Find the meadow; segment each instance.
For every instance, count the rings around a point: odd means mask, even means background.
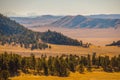
[[[88,72],[84,74],[81,74],[77,72],[73,73],[72,74],[71,72],[69,77],[64,77],[50,76],[36,76],[28,74],[21,74],[20,76],[9,78],[12,80],[120,80],[120,73],[114,73],[116,72],[112,73],[103,72],[99,72],[95,71],[97,72]]]
[[[39,50],[32,50],[32,51],[29,49],[22,48],[18,46],[4,45],[6,46],[0,46],[0,51],[1,53],[6,51],[10,53],[12,52],[13,53],[20,54],[22,56],[30,56],[31,52],[32,53],[36,54],[34,55],[38,57],[42,55],[40,54],[46,54],[48,56],[55,56],[65,54],[69,54],[67,55],[71,54],[82,55],[93,54],[91,53],[96,52],[98,56],[99,55],[107,55],[112,56],[120,54],[120,47],[114,46],[97,46],[93,45],[88,48],[85,48],[77,46],[70,46],[62,45],[58,45],[48,44],[51,45],[51,49]]]

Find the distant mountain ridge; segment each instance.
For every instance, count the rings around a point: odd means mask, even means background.
[[[120,14],[99,14],[97,15],[93,15],[87,16],[85,17],[93,18],[106,19],[120,19]]]
[[[60,16],[46,15],[42,15],[42,16],[28,17],[10,17],[10,19],[14,20],[19,23],[27,27],[28,26],[39,26],[52,23],[53,22],[62,17],[64,16]]]
[[[11,17],[11,19],[16,21],[21,24],[27,27],[33,27],[37,26],[39,27],[43,26],[41,27],[45,26],[52,27],[50,26],[54,27],[58,27],[73,28],[111,28],[109,27],[115,28],[120,27],[120,14],[113,14],[107,15],[101,14],[103,15],[96,15],[84,16],[80,15],[72,16],[59,16],[47,15],[32,17]]]
[[[84,16],[78,15],[76,16],[66,16],[54,22],[47,26],[59,27],[70,28],[110,28],[111,27],[116,28],[120,26],[120,19],[100,19],[94,18],[96,19],[92,18],[89,18]]]

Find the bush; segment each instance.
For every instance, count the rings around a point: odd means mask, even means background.
[[[5,70],[2,70],[0,74],[0,76],[1,80],[8,80],[9,76],[10,76],[9,71]]]

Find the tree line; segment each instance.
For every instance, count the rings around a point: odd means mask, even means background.
[[[56,76],[65,77],[69,76],[70,72],[75,72],[77,71],[81,73],[84,73],[85,71],[86,70],[90,72],[91,72],[93,68],[97,69],[102,68],[104,71],[109,72],[120,72],[120,55],[111,57],[111,58],[108,56],[96,56],[96,53],[93,53],[93,55],[82,56],[72,55],[73,54],[68,55],[64,55],[64,54],[60,56],[53,57],[51,56],[47,57],[46,55],[41,55],[41,57],[37,58],[36,58],[34,54],[31,54],[30,57],[21,57],[20,55],[16,54],[9,54],[6,52],[2,53],[4,54],[0,54],[0,78],[5,80],[10,76],[16,76],[20,75],[20,71],[21,71],[27,74],[42,75],[49,76],[47,75]]]

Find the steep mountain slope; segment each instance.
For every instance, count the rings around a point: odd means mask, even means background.
[[[39,24],[39,26],[52,23],[52,22],[56,21],[56,20],[61,18],[63,16],[59,16],[45,15],[41,15],[43,16],[29,17],[10,17],[10,19],[14,20],[19,23],[27,27],[34,26],[38,26]]]
[[[68,44],[66,43],[71,42],[75,42],[79,43],[80,42],[73,40],[75,39],[68,38],[68,37],[56,32],[56,33],[50,31],[50,33],[52,34],[48,35],[46,35],[49,31],[47,32],[42,33],[38,32],[34,32],[30,30],[29,30],[21,25],[17,23],[14,21],[13,21],[6,17],[1,14],[0,15],[0,44],[5,45],[3,44],[7,44],[18,45],[18,44],[22,47],[34,49],[43,49],[48,48],[48,45],[45,43],[43,42],[46,42],[47,38],[49,41],[49,37],[50,39],[51,39],[55,41],[55,42],[55,44],[63,44],[70,45],[74,45],[74,43]],[[57,40],[59,39],[67,39],[66,40],[65,42],[61,41],[56,41]],[[50,38],[51,37],[49,36],[55,36],[53,37],[52,37]],[[50,43],[52,42],[47,42]],[[56,39],[57,37],[58,39]]]
[[[107,28],[111,27],[115,28],[119,26],[120,26],[120,19],[98,19],[88,18],[84,16],[79,15],[75,16],[67,16],[60,19],[54,22],[47,26],[61,27],[70,28]]]

